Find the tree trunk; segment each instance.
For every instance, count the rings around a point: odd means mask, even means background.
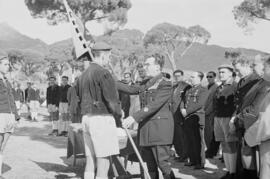
[[[181,59],[183,57],[192,46],[194,43],[195,42],[191,42],[191,44],[187,46],[181,54],[180,57],[181,55]]]
[[[172,67],[173,71],[175,71],[177,69],[174,57],[174,51],[170,53],[168,52],[167,51],[167,55]]]

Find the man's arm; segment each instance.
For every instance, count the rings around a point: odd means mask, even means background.
[[[121,92],[131,95],[139,94],[139,93],[143,92],[153,85],[160,79],[162,78],[162,74],[159,75],[155,77],[154,77],[148,81],[145,85],[140,85],[136,84],[132,85],[125,84],[119,81],[117,81],[117,89]]]
[[[259,115],[259,111],[260,105],[263,100],[268,93],[269,93],[268,88],[269,87],[263,87],[265,88],[260,88],[257,92],[257,93],[254,99],[251,104],[245,107],[244,107],[239,116],[242,120],[244,124],[245,128],[246,129],[250,127],[255,121],[257,121]]]
[[[145,107],[132,115],[133,118],[138,122],[140,122],[146,119],[150,116],[154,114],[160,110],[168,101],[171,98],[172,88],[171,82],[167,82],[160,88],[156,90],[158,90],[157,94],[155,98],[156,100],[150,103]]]
[[[118,123],[122,115],[120,102],[118,97],[118,93],[116,87],[115,81],[112,76],[109,72],[106,72],[102,74],[100,78],[100,83],[103,96],[108,105],[108,107]]]

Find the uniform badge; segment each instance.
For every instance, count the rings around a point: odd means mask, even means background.
[[[149,110],[149,108],[148,107],[144,107],[143,110],[144,112],[148,112]]]

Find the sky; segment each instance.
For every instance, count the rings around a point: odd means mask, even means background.
[[[128,23],[122,28],[138,29],[145,33],[155,25],[159,23],[167,22],[186,27],[196,25],[200,25],[211,33],[211,38],[208,44],[214,44],[226,47],[238,47],[258,49],[270,53],[270,37],[269,33],[270,27],[270,22],[262,21],[254,25],[254,30],[248,35],[244,33],[244,30],[237,26],[232,11],[234,6],[239,4],[244,0],[131,0],[132,6],[128,13]],[[50,26],[47,24],[45,19],[33,19],[24,4],[24,0],[0,0],[0,22],[6,22],[20,32],[33,38],[38,38],[49,44],[61,40],[69,38],[71,36],[69,24],[63,24],[56,26]],[[91,33],[98,35],[102,33],[103,25],[92,24],[88,24]]]

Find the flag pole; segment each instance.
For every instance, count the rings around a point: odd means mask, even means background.
[[[125,131],[128,137],[135,152],[138,158],[139,162],[141,165],[144,171],[147,178],[147,179],[151,179],[150,174],[149,176],[148,170],[144,163],[143,162],[142,158],[137,148],[135,143],[132,138],[128,130],[129,129],[124,128]]]

